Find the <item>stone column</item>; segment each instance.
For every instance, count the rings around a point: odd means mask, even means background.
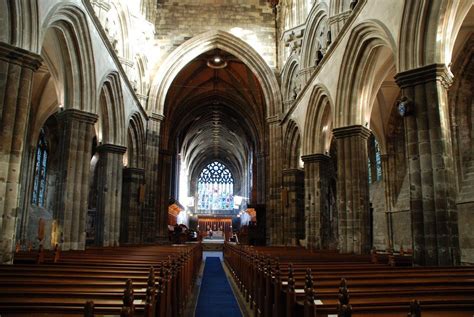
[[[59,148],[61,160],[59,164],[57,200],[58,198],[57,208],[54,212],[54,218],[58,221],[59,229],[57,233],[56,241],[62,242],[61,248],[64,250],[72,249],[77,250],[85,248],[85,231],[88,203],[90,168],[92,146],[92,142],[94,135],[94,124],[97,120],[97,115],[74,109],[69,109],[59,113],[58,118],[61,134],[59,144]]]
[[[255,155],[256,159],[256,163],[253,165],[257,167],[253,174],[254,178],[253,186],[257,187],[256,188],[256,204],[265,204],[266,192],[265,180],[266,164],[267,157],[265,153],[258,153]]]
[[[393,155],[389,154],[381,154],[381,158],[382,174],[383,175],[382,180],[384,184],[385,194],[385,201],[387,210],[391,210],[393,206],[394,202],[393,193],[393,172],[390,167],[391,167],[391,162],[393,159]]]
[[[283,220],[284,227],[283,228],[285,240],[282,242],[286,245],[298,245],[298,239],[304,239],[305,226],[304,219],[304,171],[297,169],[285,169],[283,172],[283,186],[287,191],[287,201],[286,205],[282,205],[282,210],[284,211]]]
[[[141,226],[140,217],[143,203],[141,195],[141,191],[144,185],[144,169],[130,167],[123,170],[122,200],[121,223],[121,229],[120,240],[121,244],[139,244],[141,241]]]
[[[446,68],[444,64],[434,64],[397,74],[395,78],[403,93],[411,104],[411,108],[404,118],[405,122],[409,178],[410,182],[410,207],[411,211],[414,257],[415,263],[421,265],[459,265],[460,257],[457,216],[457,211],[455,203],[455,182],[451,132],[450,128],[447,98],[447,90],[452,82],[452,75]]]
[[[140,221],[141,221],[142,234],[141,241],[145,243],[151,243],[155,242],[155,235],[158,210],[158,196],[160,187],[159,180],[159,168],[160,134],[161,124],[164,119],[163,115],[151,114],[147,123],[145,170],[145,199],[142,213]]]
[[[266,236],[267,244],[281,244],[281,235],[277,228],[282,225],[279,221],[281,218],[281,203],[282,167],[281,161],[282,141],[282,133],[279,116],[275,116],[267,119],[268,129],[268,140],[269,156],[267,162],[266,178],[268,187],[267,196],[267,205],[266,212],[267,224]]]
[[[126,147],[110,144],[103,144],[96,148],[99,155],[99,159],[97,168],[98,178],[97,218],[96,227],[96,244],[100,246],[116,246],[119,244],[121,203],[122,199],[122,188],[123,156],[126,150]]]
[[[160,178],[158,196],[158,208],[156,222],[156,240],[159,241],[164,242],[168,241],[168,231],[167,227],[168,223],[168,211],[171,189],[172,160],[172,153],[166,150],[162,150],[158,153],[160,153]]]
[[[329,162],[330,158],[326,155],[322,154],[312,154],[301,157],[304,163],[304,190],[305,194],[304,203],[307,247],[311,249],[321,249],[323,244],[324,230],[330,231],[330,223],[328,227],[327,221],[323,221],[324,215],[329,212],[329,202],[327,199],[329,187]],[[327,226],[323,229],[323,223]]]
[[[5,43],[0,43],[0,171],[0,211],[1,215],[0,222],[0,263],[11,263],[13,251],[15,246],[15,233],[19,207],[20,185],[20,173],[26,137],[26,130],[29,120],[33,73],[40,67],[42,59],[37,55],[16,47],[11,46]]]
[[[371,248],[370,237],[369,200],[368,173],[368,163],[367,140],[370,135],[370,130],[362,126],[356,125],[333,129],[333,133],[336,139],[337,145],[337,171],[338,175],[337,186],[337,193],[339,220],[339,248],[341,252],[360,254],[369,253]]]
[[[394,172],[392,169],[393,155],[389,154],[381,154],[382,172],[383,176],[382,180],[384,185],[385,201],[386,210],[385,211],[386,237],[387,245],[386,243],[386,248],[393,248],[393,235],[391,221],[391,214],[393,207],[395,203],[394,184]]]

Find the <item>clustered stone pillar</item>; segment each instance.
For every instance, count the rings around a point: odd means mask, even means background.
[[[145,243],[150,243],[155,242],[156,237],[155,233],[156,229],[156,224],[158,212],[158,202],[160,174],[159,170],[160,132],[161,124],[164,118],[163,116],[155,114],[150,114],[147,126],[146,146],[145,175],[145,199],[142,214],[140,219],[142,232],[141,241]]]
[[[304,239],[304,234],[305,230],[304,223],[304,171],[297,169],[285,169],[283,172],[283,186],[287,191],[287,198],[285,204],[282,204],[283,214],[283,228],[285,240],[282,242],[286,245],[298,245],[298,239]]]
[[[459,265],[460,257],[457,216],[457,211],[455,203],[455,183],[451,136],[447,98],[447,90],[452,81],[452,75],[446,68],[444,64],[434,64],[397,74],[395,78],[398,84],[402,88],[403,94],[411,103],[411,107],[405,117],[405,122],[409,177],[410,181],[410,204],[412,223],[414,258],[415,263],[421,265]]]
[[[139,244],[141,241],[141,224],[140,220],[141,208],[143,203],[142,199],[145,198],[141,192],[144,187],[144,169],[130,167],[123,170],[122,201],[120,242],[127,244]]]
[[[391,223],[392,215],[391,213],[395,204],[394,183],[393,179],[395,175],[393,168],[393,155],[389,154],[382,154],[381,156],[382,172],[383,176],[382,180],[384,185],[385,201],[386,211],[385,209],[386,216],[385,220],[387,229],[386,232],[386,245],[387,249],[393,249],[393,227]]]
[[[0,263],[11,263],[15,242],[16,221],[18,216],[20,189],[20,173],[30,109],[33,74],[39,67],[41,63],[41,57],[24,50],[11,46],[5,43],[0,43],[0,162],[0,211],[1,215],[0,222]]]
[[[282,169],[281,158],[282,134],[279,116],[275,116],[267,119],[268,128],[269,154],[267,161],[267,170],[265,174],[267,177],[268,190],[267,195],[266,219],[267,221],[266,226],[267,244],[281,244],[281,233],[277,229],[282,218],[281,201],[281,193],[282,177],[281,173]]]
[[[304,163],[304,175],[305,207],[304,205],[305,214],[306,234],[307,248],[314,249],[322,249],[323,231],[322,222],[323,214],[329,212],[329,202],[327,199],[329,187],[329,162],[330,158],[326,155],[322,154],[313,154],[309,155],[301,156]],[[326,228],[326,230],[330,230],[330,228]]]
[[[256,188],[255,192],[256,200],[256,204],[265,204],[266,194],[265,178],[266,174],[266,165],[267,155],[264,153],[258,153],[254,156],[256,157],[256,162],[254,162],[254,167],[256,167],[256,171],[254,171],[253,175],[254,179],[253,183]]]
[[[337,182],[337,192],[339,223],[339,248],[341,252],[346,253],[364,254],[369,252],[371,248],[370,233],[369,201],[367,140],[370,135],[370,130],[360,125],[355,125],[333,129],[333,135],[335,136],[337,144],[337,171],[338,175]]]
[[[98,147],[99,158],[97,170],[98,176],[98,193],[97,210],[96,241],[99,246],[116,246],[119,244],[121,203],[122,197],[122,184],[123,158],[126,148],[122,146],[110,144],[103,144]]]
[[[158,202],[158,214],[156,220],[156,239],[161,242],[168,241],[168,231],[167,227],[168,223],[168,211],[170,196],[171,183],[172,161],[172,153],[165,150],[160,150],[160,168],[161,176],[159,185]]]
[[[85,248],[85,230],[88,205],[88,200],[91,154],[92,148],[92,142],[94,134],[94,124],[98,118],[96,114],[89,113],[74,109],[69,109],[59,113],[58,118],[61,133],[59,150],[61,159],[59,168],[58,187],[57,197],[58,201],[57,208],[54,212],[54,218],[58,221],[59,229],[54,240],[60,242],[62,250],[77,250]]]

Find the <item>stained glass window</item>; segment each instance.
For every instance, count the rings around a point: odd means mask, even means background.
[[[382,180],[382,171],[381,154],[380,149],[377,140],[375,140],[375,155],[376,173],[376,180],[378,181]]]
[[[368,163],[368,174],[369,184],[373,182],[382,180],[382,171],[381,154],[379,144],[375,138],[372,138],[373,142],[371,145],[374,149],[375,155],[374,159],[369,156]],[[372,175],[372,164],[375,164],[375,175]]]
[[[36,158],[34,178],[33,185],[32,200],[32,204],[44,207],[45,200],[46,184],[47,167],[48,159],[48,154],[47,143],[45,138],[45,134],[43,129],[41,129],[36,150]]]
[[[233,185],[234,181],[231,173],[226,166],[219,162],[215,161],[203,169],[198,180],[198,193],[199,197],[198,202],[198,210],[232,210],[234,206],[233,189]]]

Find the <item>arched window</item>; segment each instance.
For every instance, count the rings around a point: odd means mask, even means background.
[[[45,137],[45,133],[43,129],[41,129],[36,150],[36,158],[34,178],[32,198],[32,204],[44,207],[45,200],[46,184],[47,167],[48,159],[48,150],[47,143]]]
[[[375,182],[382,180],[382,169],[381,154],[379,144],[373,135],[369,140],[369,151],[368,168],[368,172],[369,184]]]
[[[231,210],[234,208],[233,189],[233,185],[234,181],[231,173],[227,167],[221,163],[215,161],[207,166],[203,169],[198,180],[198,193],[199,197],[198,202],[198,209],[211,211],[214,210]]]

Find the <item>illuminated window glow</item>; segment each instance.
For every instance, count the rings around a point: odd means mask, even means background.
[[[45,139],[45,134],[43,129],[41,129],[36,150],[36,158],[34,179],[33,183],[32,204],[44,207],[45,203],[46,181],[47,170],[48,154],[47,143]]]
[[[203,169],[198,180],[198,193],[199,197],[198,202],[198,210],[232,210],[234,206],[233,189],[233,185],[234,181],[231,173],[227,167],[221,163],[215,161]]]

